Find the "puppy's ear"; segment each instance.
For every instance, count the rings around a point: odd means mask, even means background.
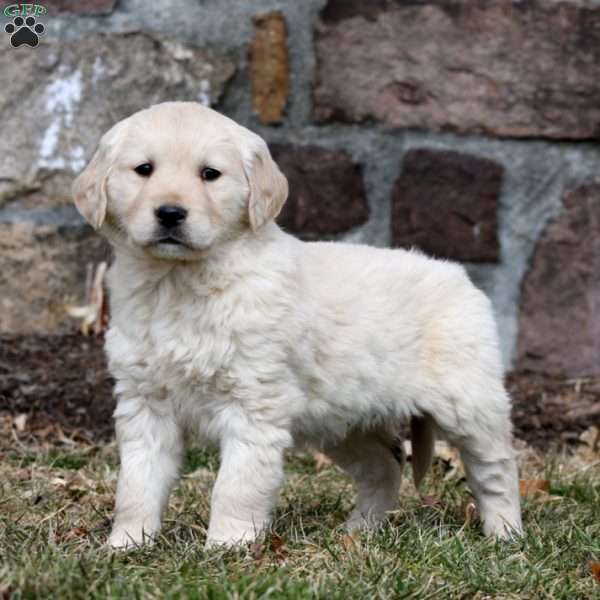
[[[104,221],[106,213],[108,200],[106,186],[110,169],[105,151],[100,147],[94,155],[86,168],[75,180],[72,187],[72,193],[76,207],[85,220],[92,225],[95,229],[99,229]]]
[[[248,174],[250,190],[248,208],[250,225],[255,232],[266,223],[275,219],[283,207],[288,194],[288,181],[272,158],[265,142],[260,137],[255,147]]]

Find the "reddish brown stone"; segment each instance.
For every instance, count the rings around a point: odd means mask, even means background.
[[[252,103],[253,109],[258,115],[261,122],[268,124],[279,123],[282,119],[289,89],[289,73],[287,39],[287,28],[285,19],[279,11],[275,11],[254,17],[255,35],[249,46],[249,70],[252,87]]]
[[[500,252],[497,235],[497,200],[501,189],[503,174],[503,167],[489,160],[456,152],[419,149],[407,152],[403,161],[402,172],[395,184],[393,195],[392,222],[392,237],[394,245],[405,247],[415,246],[432,255],[467,261],[496,261]]]
[[[289,197],[278,219],[279,224],[286,230],[308,237],[324,236],[342,233],[367,221],[369,214],[369,210],[363,183],[361,166],[353,162],[350,156],[342,151],[334,151],[312,146],[271,145],[271,149],[273,156],[288,179],[290,190]]]
[[[112,12],[117,0],[48,0],[42,4],[48,9],[50,14],[63,13],[88,14],[108,14]]]
[[[570,190],[563,198],[564,209],[561,215],[547,226],[538,243],[533,256],[530,270],[523,283],[518,344],[518,364],[520,368],[575,377],[600,374],[600,180]]]
[[[315,114],[320,121],[337,120],[355,122],[374,119],[392,126],[455,130],[461,132],[483,132],[498,136],[584,139],[600,137],[600,6],[582,1],[541,2],[536,0],[468,2],[460,0],[424,0],[419,2],[339,0],[329,0],[322,13],[317,36],[317,82],[314,92]]]

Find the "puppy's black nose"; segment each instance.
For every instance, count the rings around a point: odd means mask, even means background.
[[[188,212],[185,208],[175,205],[163,205],[156,209],[155,212],[156,217],[161,225],[167,228],[171,228],[175,227],[185,220]]]

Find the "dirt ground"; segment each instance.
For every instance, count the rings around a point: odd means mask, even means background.
[[[114,406],[112,395],[112,381],[107,371],[103,349],[103,339],[73,334],[69,335],[0,336],[0,416],[27,414],[26,429],[35,433],[52,437],[61,430],[67,436],[92,441],[108,440],[113,436],[112,413]]]
[[[13,419],[19,415],[27,415],[18,422],[23,431],[44,437],[59,435],[90,441],[102,441],[111,439],[113,432],[111,416],[114,405],[111,391],[112,381],[106,370],[102,338],[73,335],[0,336],[0,417]],[[600,379],[581,379],[573,380],[530,373],[510,373],[506,381],[514,403],[513,415],[516,435],[535,448],[543,450],[577,446],[580,434],[591,426],[600,424]]]

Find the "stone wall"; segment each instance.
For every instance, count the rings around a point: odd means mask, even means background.
[[[434,255],[464,262],[476,284],[491,296],[499,321],[506,366],[577,376],[600,374],[600,4],[597,0],[516,0],[419,0],[168,0],[152,3],[141,0],[52,0],[44,4],[50,11],[37,19],[46,26],[38,47],[11,47],[8,34],[2,33],[0,65],[0,332],[65,331],[75,327],[62,310],[66,303],[81,300],[86,265],[106,255],[106,248],[81,221],[70,204],[69,183],[89,158],[101,133],[117,120],[144,106],[168,99],[195,100],[212,105],[265,137],[291,184],[290,199],[280,218],[283,227],[305,238],[337,238],[384,246],[417,246]]]

